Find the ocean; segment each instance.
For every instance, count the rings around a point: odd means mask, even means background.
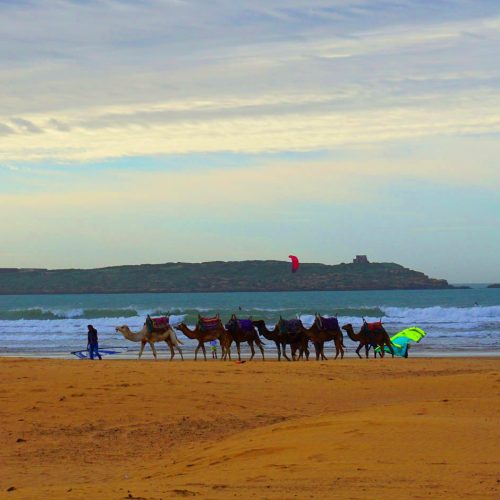
[[[183,321],[192,326],[199,314],[210,316],[219,313],[225,323],[233,312],[242,318],[264,319],[269,326],[274,325],[280,316],[290,319],[299,316],[306,326],[310,325],[316,312],[326,316],[335,315],[341,324],[352,323],[356,331],[361,325],[363,317],[368,321],[381,319],[390,335],[410,326],[417,326],[427,331],[427,336],[420,344],[412,346],[410,356],[469,355],[500,355],[500,289],[489,289],[482,285],[470,285],[471,289],[435,290],[324,292],[205,293],[70,295],[34,295],[0,296],[0,355],[43,356],[73,357],[69,352],[85,348],[87,325],[92,324],[98,329],[101,347],[116,346],[127,346],[131,355],[137,353],[138,345],[128,342],[115,332],[115,326],[127,325],[133,330],[141,328],[147,314],[154,315],[170,313],[172,324]],[[184,352],[189,353],[196,344],[179,333],[179,337],[184,343]],[[345,336],[348,357],[353,356],[356,345]],[[274,345],[265,340],[267,356],[274,356]],[[159,346],[159,357],[166,358],[166,346]],[[144,356],[152,356],[148,348]]]

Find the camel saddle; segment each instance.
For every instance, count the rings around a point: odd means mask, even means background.
[[[229,320],[229,321],[225,326],[227,330],[231,331],[237,328],[243,331],[245,331],[249,332],[254,331],[254,327],[251,319],[241,319],[241,320],[234,317]]]
[[[299,332],[299,327],[303,326],[302,325],[302,321],[298,319],[286,320],[281,319],[279,323],[279,329],[280,333],[282,333],[295,334]]]
[[[253,325],[252,320],[248,319],[240,319],[242,320],[238,320],[238,325],[241,330],[246,331],[252,331],[254,330],[254,326]]]
[[[338,330],[340,329],[338,321],[336,317],[326,317],[318,316],[318,325],[320,329],[325,330]]]
[[[386,330],[384,329],[381,321],[378,322],[374,322],[370,323],[365,322],[363,325],[362,329],[366,331],[367,329],[369,333],[374,333]]]
[[[162,332],[166,330],[170,327],[169,318],[168,316],[155,317],[153,318],[148,315],[146,321],[146,325],[150,333],[157,332]]]
[[[207,318],[199,316],[198,323],[198,325],[201,331],[207,331],[214,330],[221,326],[221,321],[219,316],[218,316]]]

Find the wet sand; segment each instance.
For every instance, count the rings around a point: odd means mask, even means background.
[[[499,422],[500,410],[500,358],[395,359],[281,363],[272,361],[237,364],[233,362],[95,361],[0,358],[0,498],[139,498],[152,499],[189,497],[214,498],[498,498],[500,494]]]

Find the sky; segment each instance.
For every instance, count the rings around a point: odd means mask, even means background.
[[[500,8],[499,0],[61,0],[0,0],[0,267],[101,267],[110,265],[188,261],[263,259],[286,260],[291,252],[304,262],[347,263],[357,254],[366,254],[371,261],[398,263],[452,283],[500,281]]]

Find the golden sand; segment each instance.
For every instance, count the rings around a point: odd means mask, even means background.
[[[151,499],[187,497],[214,498],[500,498],[499,359],[391,359],[280,363],[254,361],[240,365],[223,362],[86,361],[0,358],[0,498],[76,498]]]

